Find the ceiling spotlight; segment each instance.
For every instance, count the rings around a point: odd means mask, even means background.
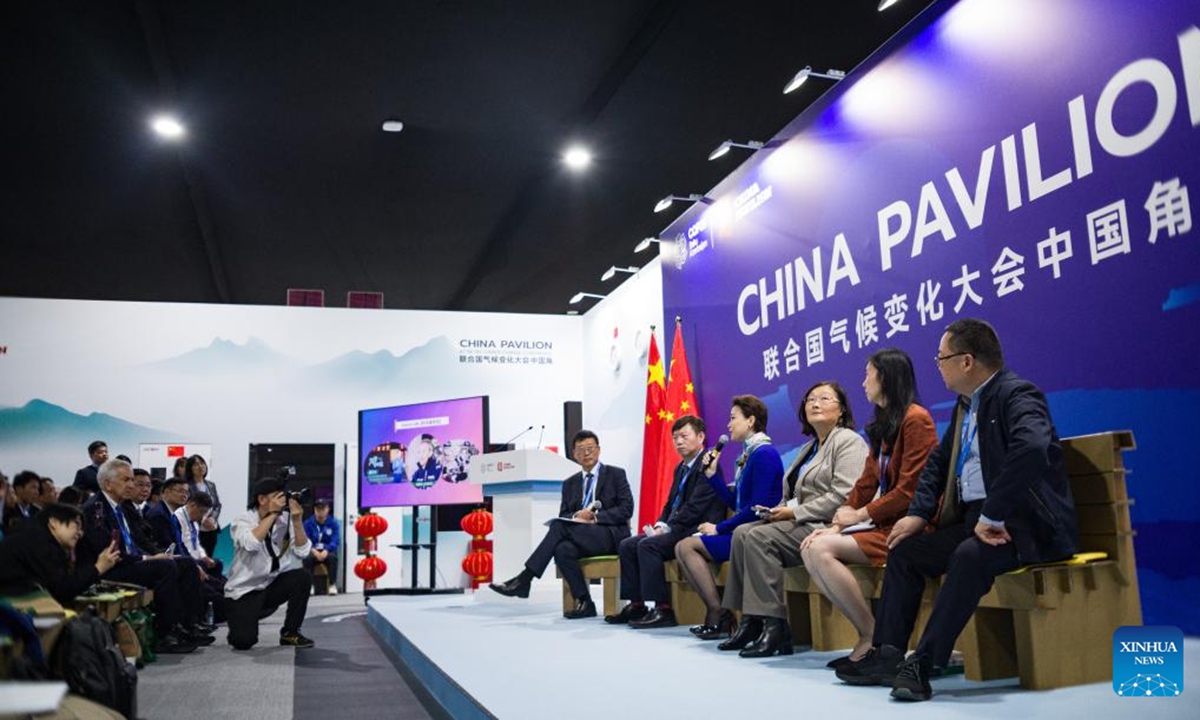
[[[719,145],[716,149],[709,154],[708,159],[710,161],[715,160],[727,154],[733,147],[755,150],[760,149],[764,147],[764,143],[756,141],[748,141],[745,143],[740,143],[730,140],[726,140]]]
[[[785,87],[782,93],[787,94],[792,92],[799,88],[810,76],[820,78],[838,81],[846,77],[846,73],[843,71],[831,69],[824,73],[814,71],[811,66],[807,66],[799,71]]]
[[[636,253],[640,253],[650,248],[652,244],[661,244],[663,241],[659,239],[647,237],[642,240],[635,246],[634,251]]]
[[[654,211],[656,213],[661,212],[670,207],[675,200],[693,202],[698,202],[704,198],[698,194],[690,194],[685,196],[675,195],[669,195],[660,200],[655,206]]]
[[[404,124],[402,121],[395,119],[388,119],[382,122],[381,128],[384,132],[395,133],[401,132],[404,128]]]
[[[566,312],[567,315],[571,316],[575,316],[579,315],[579,311],[577,310],[571,309]]]
[[[176,140],[182,138],[186,133],[186,129],[178,119],[171,115],[167,114],[161,114],[152,118],[150,122],[150,126],[153,131],[162,138],[168,140]]]
[[[899,2],[899,0],[881,0],[878,6],[878,11],[882,12],[882,11]]]
[[[634,266],[620,267],[616,266],[611,266],[601,277],[602,282],[605,282],[613,278],[617,273],[636,274],[640,268]]]
[[[584,292],[578,292],[569,301],[570,304],[577,304],[585,298],[594,298],[601,299],[605,297],[604,295]]]
[[[573,170],[579,171],[588,167],[592,159],[591,153],[586,148],[579,146],[571,146],[563,155],[563,161],[567,167]]]

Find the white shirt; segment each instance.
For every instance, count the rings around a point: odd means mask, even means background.
[[[174,510],[174,514],[180,525],[180,533],[184,543],[184,549],[190,557],[198,561],[202,561],[208,557],[199,540],[199,529],[197,524],[192,522],[187,512],[187,506],[183,505]]]
[[[239,514],[231,524],[231,535],[234,543],[235,555],[225,588],[225,596],[231,599],[237,599],[249,592],[265,589],[279,574],[303,567],[303,560],[311,553],[312,545],[302,529],[297,535],[289,530],[291,523],[290,515],[285,512],[278,515],[267,537],[275,549],[279,562],[279,570],[271,572],[272,560],[265,543],[253,537],[253,531],[261,521],[257,509],[252,509]],[[288,536],[288,544],[284,546],[284,535]]]

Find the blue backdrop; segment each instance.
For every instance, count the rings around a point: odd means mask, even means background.
[[[898,346],[914,357],[923,398],[943,428],[952,399],[932,361],[943,328],[958,317],[980,316],[997,326],[1009,366],[1046,390],[1060,436],[1116,429],[1133,429],[1139,449],[1127,455],[1145,623],[1180,626],[1188,635],[1200,634],[1200,565],[1181,551],[1200,535],[1200,493],[1192,448],[1199,439],[1200,231],[1193,229],[1189,191],[1200,179],[1200,14],[1194,1],[1165,0],[1150,7],[1120,0],[967,0],[935,4],[663,232],[665,313],[684,317],[689,359],[709,424],[724,424],[731,395],[749,392],[768,399],[772,434],[781,449],[794,451],[801,440],[794,410],[805,389],[819,379],[837,379],[850,390],[860,427],[871,411],[859,388],[867,356],[881,347]]]

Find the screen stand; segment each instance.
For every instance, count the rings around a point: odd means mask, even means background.
[[[419,595],[442,594],[463,594],[464,588],[436,588],[437,515],[432,506],[413,506],[411,517],[411,535],[414,542],[391,545],[401,550],[411,552],[411,587],[389,588],[381,588],[363,591],[366,597],[381,595]],[[419,558],[421,550],[429,550],[429,587],[418,586]],[[419,525],[422,508],[428,508],[430,528],[428,543],[419,543]]]

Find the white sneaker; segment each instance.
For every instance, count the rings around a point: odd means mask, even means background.
[[[338,593],[336,586],[331,584],[328,588],[328,594],[331,595],[337,595]]]

